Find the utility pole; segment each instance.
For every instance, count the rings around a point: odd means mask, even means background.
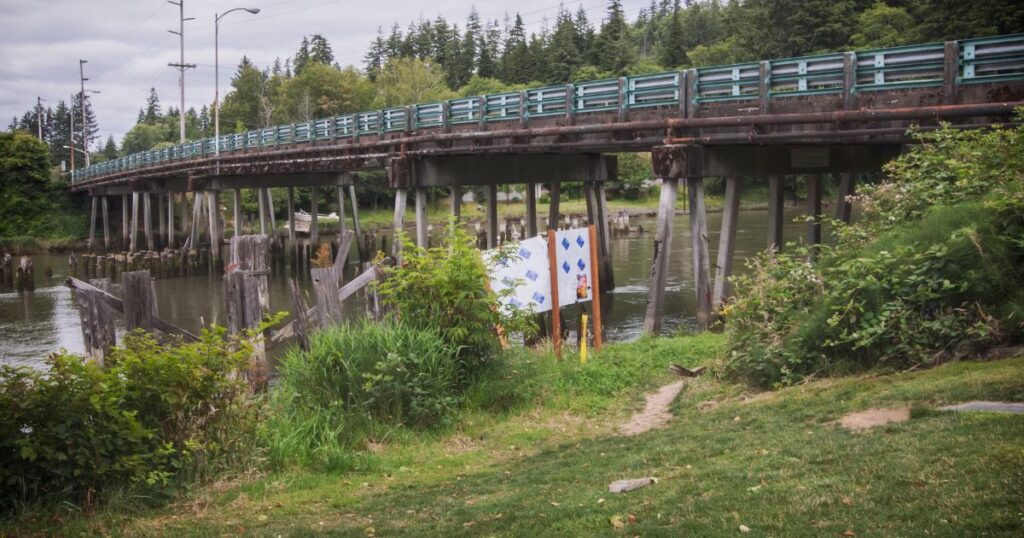
[[[72,94],[72,110],[69,116],[70,120],[69,139],[70,153],[71,171],[74,172],[75,170],[75,154],[74,131],[74,121],[73,106],[74,94]]]
[[[194,20],[194,18],[186,18],[184,15],[184,0],[166,0],[171,4],[175,5],[179,7],[179,31],[167,30],[171,33],[179,36],[180,46],[180,59],[178,63],[168,63],[169,66],[177,68],[179,72],[180,105],[179,118],[180,143],[184,143],[186,138],[185,123],[185,70],[195,68],[197,64],[189,64],[185,63],[184,50],[184,22],[188,20]]]
[[[37,96],[37,123],[38,137],[41,143],[43,141],[42,126],[42,107],[41,103],[43,100],[42,98]]]
[[[88,126],[86,114],[86,101],[87,95],[84,86],[84,82],[90,79],[84,77],[84,64],[89,62],[86,60],[80,59],[80,99],[81,115],[82,147],[85,158],[84,159],[86,168],[90,165],[90,159],[88,149]],[[100,93],[99,91],[93,90],[88,90],[92,93]],[[72,111],[71,115],[73,116],[73,100],[72,103]]]

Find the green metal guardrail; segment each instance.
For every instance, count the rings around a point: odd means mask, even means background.
[[[527,121],[531,118],[562,116],[657,107],[681,107],[684,94],[689,96],[687,105],[697,107],[704,103],[762,99],[783,99],[795,96],[940,86],[944,81],[946,45],[942,43],[926,44],[718,66],[593,81],[494,94],[344,115],[220,136],[220,154],[229,154],[246,149],[325,141],[476,123],[511,121]],[[974,84],[1024,80],[1024,33],[956,41],[957,84]],[[71,173],[73,183],[101,176],[174,161],[214,156],[217,144],[213,137],[109,160]],[[845,57],[852,58],[853,87],[845,88]]]

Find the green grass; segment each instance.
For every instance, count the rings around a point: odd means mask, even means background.
[[[858,536],[1018,536],[1024,527],[1021,503],[1024,480],[1024,416],[935,412],[939,404],[980,398],[1024,401],[1024,357],[992,362],[953,363],[927,371],[818,381],[768,394],[750,395],[741,387],[705,378],[690,381],[674,405],[675,418],[668,427],[630,438],[615,436],[615,426],[642,404],[641,392],[670,379],[663,366],[671,362],[690,365],[709,360],[722,351],[720,336],[700,335],[609,346],[583,368],[569,357],[557,364],[550,356],[517,354],[506,365],[507,384],[523,394],[499,413],[483,409],[501,399],[495,390],[485,390],[452,429],[426,434],[401,434],[380,441],[373,471],[345,474],[282,471],[252,479],[227,481],[194,491],[173,506],[127,515],[111,507],[86,516],[66,509],[32,512],[0,531],[16,534],[38,533],[215,536],[223,535],[296,536],[317,535],[376,536],[686,536],[737,536],[741,524],[751,528],[749,535],[836,536],[850,529]],[[912,405],[912,420],[856,434],[828,424],[849,411],[889,405]],[[606,492],[613,479],[658,476],[659,483],[624,495]],[[637,520],[616,531],[608,521],[615,515],[628,523],[630,513]],[[719,406],[702,413],[698,405],[713,399]]]

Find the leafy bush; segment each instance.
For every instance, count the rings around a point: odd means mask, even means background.
[[[406,236],[402,235],[403,247],[401,264],[393,269],[379,288],[384,302],[408,325],[437,331],[457,350],[459,359],[459,380],[463,386],[483,362],[494,354],[499,344],[495,328],[500,326],[510,332],[529,332],[532,326],[526,316],[514,310],[501,308],[496,294],[487,289],[488,273],[472,237],[460,228],[450,222],[438,247],[426,249],[415,246]]]
[[[225,336],[222,329],[204,331],[198,343],[162,345],[143,334],[126,337],[125,347],[112,350],[105,369],[74,355],[56,354],[47,359],[50,367],[46,372],[0,365],[0,452],[0,510],[8,511],[19,503],[44,498],[90,503],[96,494],[111,485],[150,488],[152,493],[166,493],[175,486],[251,453],[255,415],[245,382],[236,373],[246,364],[250,349],[242,342]]]
[[[795,382],[809,375],[837,373],[878,366],[905,368],[973,355],[997,343],[1020,339],[1024,331],[1024,269],[1024,135],[1024,128],[986,132],[943,130],[922,137],[922,144],[886,166],[889,181],[865,188],[860,196],[863,218],[853,225],[836,224],[839,236],[834,248],[822,248],[819,262],[809,263],[807,249],[799,248],[785,254],[768,252],[750,261],[750,274],[735,279],[736,300],[724,310],[731,345],[726,370],[762,387]]]
[[[336,470],[356,466],[354,450],[369,437],[376,437],[390,427],[424,428],[445,422],[459,405],[458,368],[455,347],[448,343],[435,330],[418,328],[408,321],[389,320],[384,322],[341,326],[312,335],[310,351],[291,350],[281,362],[279,383],[271,395],[271,411],[265,430],[271,462],[276,464],[295,463]]]

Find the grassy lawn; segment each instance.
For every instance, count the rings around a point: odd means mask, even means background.
[[[506,386],[483,387],[488,394],[469,395],[470,408],[449,430],[423,435],[400,431],[380,440],[366,456],[362,471],[339,475],[302,471],[279,472],[218,483],[193,491],[171,506],[126,515],[116,503],[87,517],[70,510],[31,512],[10,528],[0,527],[0,535],[30,533],[216,536],[241,534],[273,536],[339,535],[350,536],[597,536],[736,536],[748,527],[749,535],[824,536],[1020,536],[1024,522],[1024,416],[935,411],[939,404],[976,399],[1024,400],[1024,357],[992,362],[953,363],[932,370],[819,381],[770,393],[751,395],[740,387],[708,378],[691,379],[672,408],[676,416],[667,428],[631,437],[618,437],[614,428],[642,405],[642,392],[670,380],[664,366],[670,362],[691,365],[713,359],[723,349],[720,335],[703,335],[611,345],[582,368],[570,359],[558,365],[549,356],[519,353],[509,361]],[[911,420],[856,434],[829,424],[847,412],[896,405],[912,405]],[[491,414],[479,408],[511,389],[527,395],[526,401],[505,414]],[[649,476],[661,479],[652,486],[622,495],[607,492],[612,480]],[[718,403],[708,411],[697,408],[710,400]]]

